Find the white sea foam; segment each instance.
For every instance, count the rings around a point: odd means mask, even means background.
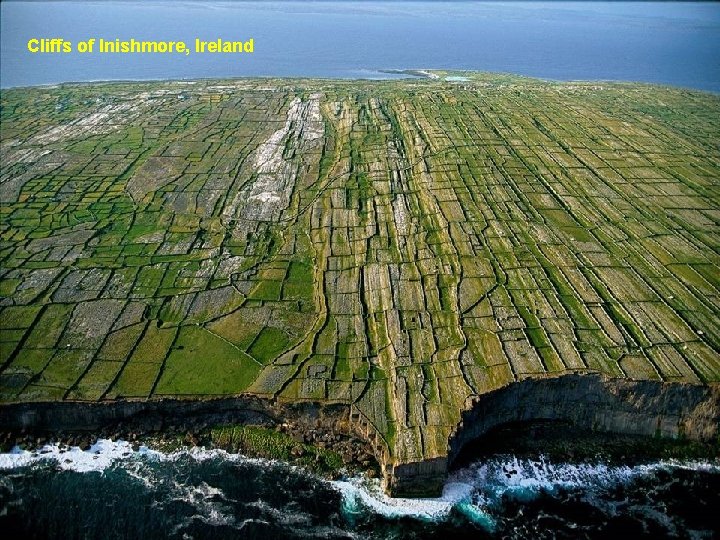
[[[333,483],[343,496],[345,510],[351,514],[369,510],[387,517],[403,517],[408,516],[436,521],[446,518],[453,509],[463,514],[476,523],[491,530],[495,522],[491,515],[493,507],[502,501],[503,496],[508,495],[521,499],[534,497],[544,491],[552,492],[560,488],[571,489],[576,488],[589,492],[628,483],[632,479],[650,475],[660,470],[685,469],[710,472],[720,472],[720,462],[665,460],[643,465],[627,466],[613,466],[601,463],[591,464],[554,463],[543,458],[535,460],[508,457],[479,462],[451,474],[445,485],[442,496],[438,498],[416,499],[390,498],[383,492],[378,481],[357,478]]]
[[[96,443],[87,450],[83,450],[78,447],[66,447],[55,444],[49,444],[33,451],[23,450],[17,447],[13,448],[10,453],[0,453],[0,469],[9,469],[31,465],[35,463],[52,460],[57,462],[58,466],[64,470],[73,470],[78,472],[101,471],[107,468],[120,459],[126,459],[138,454],[143,455],[160,454],[142,446],[137,452],[133,450],[132,445],[124,440],[114,441],[107,439],[98,439]]]
[[[623,484],[635,478],[651,474],[659,470],[680,469],[720,471],[720,463],[701,461],[664,460],[647,464],[629,466],[623,465],[610,465],[603,463],[583,463],[579,464],[557,463],[542,458],[535,460],[509,457],[504,459],[476,463],[451,475],[450,480],[471,483],[477,490],[487,493],[494,492],[501,494],[511,491],[530,493],[561,488],[589,488],[606,487]]]
[[[121,440],[99,439],[88,450],[56,444],[47,444],[40,448],[30,451],[15,447],[8,453],[0,453],[0,470],[18,468],[49,461],[55,461],[61,469],[79,472],[103,471],[119,460],[131,460],[144,459],[168,461],[173,461],[186,456],[198,461],[216,458],[232,461],[243,461],[259,463],[270,463],[270,461],[256,458],[248,458],[240,454],[232,454],[222,450],[215,449],[207,450],[203,448],[196,447],[165,453],[141,445],[138,450],[134,450],[130,442]]]
[[[389,517],[398,517],[411,516],[423,519],[438,520],[447,516],[454,506],[471,495],[473,489],[472,485],[461,482],[449,482],[445,485],[442,496],[438,498],[422,498],[414,499],[389,497],[383,493],[379,481],[360,478],[351,478],[353,479],[332,482],[333,486],[341,492],[344,500],[345,510],[351,513],[357,513],[368,509],[376,513]]]
[[[392,518],[407,517],[436,521],[445,520],[453,509],[491,530],[494,522],[492,516],[493,508],[507,495],[522,499],[535,497],[541,492],[576,488],[588,493],[625,484],[634,479],[652,475],[657,471],[682,469],[706,472],[720,473],[720,461],[693,461],[665,460],[636,466],[610,465],[602,463],[588,464],[555,463],[542,458],[534,460],[505,457],[478,462],[451,474],[446,483],[441,497],[418,499],[392,498],[384,494],[378,479],[354,478],[330,483],[342,494],[344,510],[350,515],[371,512]],[[100,439],[87,450],[50,444],[31,451],[14,448],[10,453],[0,453],[0,470],[10,470],[50,461],[55,461],[60,469],[80,472],[103,471],[121,460],[130,475],[146,484],[150,488],[153,482],[152,471],[142,465],[149,460],[174,461],[185,458],[201,461],[215,458],[230,461],[254,463],[260,466],[271,466],[278,463],[269,460],[247,457],[216,449],[192,448],[165,453],[142,446],[136,451],[129,442],[121,440]],[[204,484],[189,491],[177,487],[177,495],[198,506],[198,515],[213,522],[224,519],[221,492]]]
[[[193,506],[195,510],[195,514],[188,519],[198,519],[209,525],[231,525],[235,523],[235,519],[222,502],[225,498],[222,490],[218,489],[203,482],[199,486],[187,485],[176,481],[172,483],[176,500],[181,500]]]

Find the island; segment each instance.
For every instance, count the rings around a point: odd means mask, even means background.
[[[439,493],[448,469],[467,444],[500,425],[535,420],[562,420],[597,431],[717,442],[720,411],[720,95],[637,83],[553,82],[499,74],[421,70],[425,77],[382,81],[254,78],[250,79],[90,83],[7,89],[1,91],[0,262],[0,430],[92,430],[109,423],[145,419],[159,430],[171,419],[191,415],[229,422],[302,417],[361,438],[378,461],[390,494],[416,496]]]

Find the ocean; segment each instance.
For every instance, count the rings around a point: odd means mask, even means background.
[[[0,3],[0,84],[4,87],[50,84],[59,82],[126,79],[177,79],[261,76],[351,78],[392,78],[379,70],[428,68],[504,72],[557,80],[617,80],[659,83],[720,92],[720,4],[685,2],[375,2],[369,1],[247,2],[185,1],[7,2]],[[28,39],[61,38],[73,42],[89,39],[185,40],[191,47],[195,40],[254,40],[254,53],[169,55],[165,54],[29,53],[27,47]]]
[[[389,499],[381,492],[378,480],[357,477],[328,481],[282,463],[247,458],[217,450],[189,449],[166,454],[143,447],[136,451],[124,441],[98,440],[88,451],[49,445],[33,452],[18,450],[0,455],[0,527],[4,538],[72,538],[275,539],[418,539],[423,538],[523,539],[677,538],[710,539],[720,534],[720,521],[716,515],[720,502],[720,461],[660,461],[630,466],[595,463],[559,463],[540,457],[533,459],[502,455],[475,462],[451,474],[439,499]]]

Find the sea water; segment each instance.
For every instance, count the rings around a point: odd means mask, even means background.
[[[45,84],[69,81],[201,78],[271,76],[351,78],[397,78],[379,70],[428,68],[504,72],[561,80],[612,80],[641,81],[720,91],[720,3],[669,2],[430,2],[314,1],[280,2],[110,1],[1,2],[0,7],[0,84],[4,87]],[[85,39],[174,41],[183,39],[191,48],[195,40],[255,41],[253,54],[81,54],[31,54],[26,45],[31,38],[62,38],[75,44]]]
[[[248,538],[401,539],[424,538],[621,538],[716,538],[720,531],[720,461],[660,461],[630,466],[587,462],[574,464],[502,455],[478,461],[449,475],[442,497],[434,499],[395,499],[385,496],[377,479],[356,478],[328,481],[283,463],[249,458],[219,450],[190,449],[165,453],[143,447],[137,450],[124,441],[99,440],[88,450],[47,445],[32,452],[16,448],[10,453],[0,454],[0,527],[4,538],[203,538],[211,539]]]

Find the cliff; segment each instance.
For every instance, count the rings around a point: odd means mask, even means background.
[[[363,437],[372,449],[383,471],[386,489],[395,496],[422,496],[439,495],[448,470],[466,445],[504,424],[538,420],[562,420],[581,428],[603,432],[663,438],[682,438],[690,440],[711,441],[720,437],[720,385],[703,386],[680,383],[660,383],[652,381],[631,381],[588,374],[529,379],[468,399],[460,421],[448,440],[447,455],[411,463],[398,463],[379,445],[374,432],[353,417],[349,406],[314,403],[282,404],[250,396],[204,400],[181,400],[175,399],[98,402],[62,402],[0,404],[0,427],[7,430],[45,433],[95,431],[121,425],[144,432],[155,432],[170,428],[193,429],[222,424],[260,424],[273,425],[290,421],[306,427],[321,427]]]
[[[677,438],[701,441],[712,441],[720,438],[720,385],[701,386],[682,383],[661,383],[654,381],[634,381],[610,378],[596,374],[586,374],[524,380],[467,400],[460,422],[452,433],[448,442],[447,456],[421,462],[388,467],[388,487],[392,493],[412,496],[438,492],[447,472],[467,444],[506,424],[531,421],[566,421],[577,427],[600,432],[661,438]]]

